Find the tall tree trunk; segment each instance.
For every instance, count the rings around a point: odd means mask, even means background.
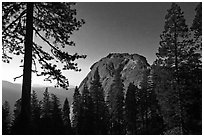
[[[23,75],[22,92],[21,101],[22,99],[21,108],[21,119],[20,119],[22,131],[23,131],[22,134],[26,134],[30,131],[26,129],[29,128],[30,121],[31,115],[31,103],[30,105],[31,97],[31,82],[32,64],[32,53],[33,35],[33,3],[29,2],[27,4],[26,27],[26,31],[25,42],[25,49],[24,62]]]

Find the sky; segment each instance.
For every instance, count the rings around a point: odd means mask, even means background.
[[[78,86],[80,83],[86,76],[90,70],[91,65],[98,61],[102,58],[106,56],[110,53],[129,53],[131,54],[136,53],[146,57],[147,61],[151,65],[156,58],[155,52],[157,52],[159,45],[160,37],[159,37],[163,30],[164,22],[164,18],[167,13],[167,9],[169,9],[172,3],[168,2],[162,2],[164,3],[156,2],[144,2],[146,3],[138,2],[112,2],[108,2],[104,3],[98,2],[79,2],[75,7],[77,11],[77,18],[79,19],[83,18],[86,23],[81,27],[79,31],[74,32],[74,34],[70,38],[76,43],[76,47],[69,47],[65,49],[70,53],[76,53],[88,55],[86,59],[80,59],[77,61],[78,65],[82,70],[81,72],[68,71],[62,72],[69,80],[70,85]],[[13,78],[22,74],[23,70],[19,68],[20,64],[20,60],[19,57],[14,56],[13,60],[8,64],[2,63],[2,80],[6,80],[12,82],[14,82]],[[184,16],[188,25],[190,26],[193,20],[195,13],[194,9],[198,3],[194,3],[186,2],[177,4],[181,6],[182,11],[184,11]],[[33,73],[32,77],[32,81],[33,85],[52,85],[55,83],[44,82],[42,77],[36,77]],[[14,81],[20,84],[22,80],[21,78]],[[33,39],[38,40],[37,37]]]

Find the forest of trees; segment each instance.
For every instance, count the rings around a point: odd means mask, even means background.
[[[59,100],[54,94],[49,94],[48,88],[46,88],[43,94],[43,98],[40,102],[38,99],[35,91],[32,92],[31,97],[31,119],[29,133],[32,134],[76,134],[82,135],[97,134],[101,135],[116,134],[162,134],[163,123],[162,118],[159,113],[156,112],[158,107],[156,100],[153,100],[155,96],[150,90],[144,92],[145,89],[138,89],[134,84],[130,84],[127,91],[126,98],[124,98],[123,87],[122,82],[120,78],[120,67],[115,72],[114,78],[115,78],[110,94],[107,101],[105,101],[103,88],[102,88],[98,71],[95,72],[94,77],[91,83],[91,87],[88,89],[86,85],[84,87],[81,93],[80,93],[78,88],[76,87],[74,92],[72,106],[72,115],[70,115],[70,107],[67,98],[65,100],[63,106],[60,105]],[[16,101],[14,111],[12,116],[9,109],[9,104],[6,100],[2,106],[3,110],[3,134],[19,134],[21,130],[19,125],[19,116],[21,108],[21,99]],[[154,104],[151,102],[155,102]]]
[[[96,70],[89,89],[87,85],[84,85],[82,91],[79,91],[78,87],[75,88],[72,105],[69,107],[69,102],[66,98],[62,107],[56,95],[49,93],[48,88],[46,88],[41,101],[39,101],[34,90],[31,95],[31,120],[27,129],[29,134],[64,134],[87,135],[149,135],[172,134],[183,135],[202,134],[202,62],[201,58],[202,54],[202,3],[198,4],[195,9],[195,17],[190,28],[186,24],[183,12],[178,4],[172,3],[171,8],[167,10],[165,18],[164,29],[160,37],[161,38],[158,52],[156,53],[157,57],[150,69],[144,70],[143,79],[138,86],[133,83],[129,84],[127,91],[124,91],[124,86],[121,77],[121,64],[115,71],[113,75],[114,79],[106,99],[105,100],[104,90],[100,81],[98,69]],[[6,100],[2,106],[2,128],[3,134],[21,134],[23,129],[19,126],[21,107],[21,99],[16,101],[13,114],[11,116],[9,104]]]
[[[75,3],[67,2],[3,2],[2,5],[2,62],[9,63],[12,59],[14,54],[15,55],[23,57],[21,60],[21,67],[23,67],[23,74],[13,79],[14,80],[21,77],[23,78],[22,85],[21,105],[22,107],[19,120],[21,124],[21,129],[24,129],[21,134],[28,134],[26,128],[29,127],[28,123],[30,123],[31,117],[31,82],[32,72],[38,76],[45,76],[45,81],[56,81],[56,87],[69,88],[69,83],[67,77],[63,76],[62,70],[69,70],[80,71],[77,65],[74,61],[80,58],[86,58],[86,55],[80,55],[77,53],[71,54],[64,49],[68,46],[75,46],[75,43],[70,39],[70,35],[81,27],[85,23],[83,19],[78,20],[76,17],[77,12],[74,7]],[[43,44],[37,40],[33,39],[37,38],[43,41]],[[58,66],[62,65],[62,67]]]

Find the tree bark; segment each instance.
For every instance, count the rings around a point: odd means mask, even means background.
[[[33,3],[29,2],[27,4],[26,27],[25,44],[24,65],[23,70],[23,76],[22,91],[21,101],[22,99],[21,107],[21,118],[20,120],[22,128],[23,133],[21,134],[27,134],[28,132],[27,128],[29,128],[30,121],[31,117],[31,103],[30,105],[31,97],[31,84],[32,66],[32,53],[33,35]]]

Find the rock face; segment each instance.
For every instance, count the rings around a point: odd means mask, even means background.
[[[92,65],[90,69],[92,69],[91,70],[86,77],[81,83],[79,87],[80,92],[82,90],[84,85],[87,85],[88,89],[89,88],[91,84],[89,83],[92,81],[94,73],[98,67],[99,77],[100,75],[100,81],[105,92],[105,97],[106,97],[108,92],[109,92],[111,85],[113,82],[114,73],[115,69],[117,69],[120,64],[122,65],[123,69],[121,72],[121,74],[124,85],[125,93],[126,91],[128,86],[130,82],[131,82],[138,86],[139,89],[139,83],[142,81],[145,70],[146,72],[150,67],[150,66],[147,62],[145,57],[142,56],[137,54],[119,53],[110,53],[108,56],[103,58],[97,62]]]

